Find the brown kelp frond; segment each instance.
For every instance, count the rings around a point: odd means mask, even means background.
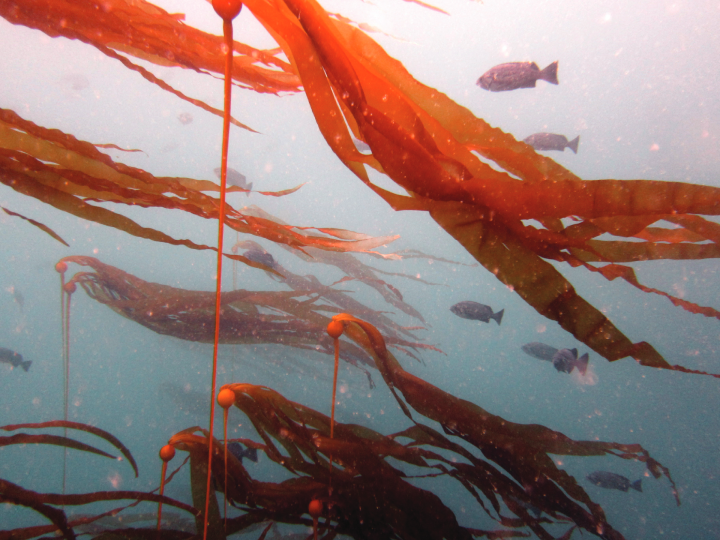
[[[19,192],[36,198],[59,209],[85,219],[113,227],[142,238],[203,250],[216,249],[186,240],[177,240],[159,231],[141,226],[124,216],[90,203],[95,202],[111,202],[135,206],[181,210],[205,219],[219,219],[217,200],[202,192],[218,188],[215,183],[182,178],[156,177],[145,171],[118,163],[98,150],[94,145],[57,130],[44,128],[22,118],[12,111],[0,108],[0,181]],[[243,214],[229,207],[225,223],[236,231],[258,236],[299,249],[309,246],[335,251],[368,251],[390,242],[398,237],[365,238],[354,240],[307,234],[292,226],[275,222],[270,219]],[[226,255],[251,265],[257,265],[243,257]]]
[[[31,0],[18,3],[3,3],[0,7],[0,15],[10,22],[39,30],[51,37],[62,37],[79,40],[95,47],[104,53],[121,53],[162,66],[182,67],[201,73],[223,74],[222,37],[206,33],[182,23],[183,15],[168,13],[161,8],[142,0],[116,0],[106,1],[84,0],[80,2],[68,0]],[[275,93],[299,91],[299,82],[289,65],[270,52],[256,49],[235,41],[233,77],[236,82],[255,91]]]
[[[642,237],[644,229],[666,216],[697,236],[685,235],[686,239],[703,237],[718,243],[717,225],[700,218],[699,214],[720,215],[720,188],[683,183],[642,180],[582,180],[522,142],[491,126],[435,89],[422,85],[365,33],[342,20],[333,19],[313,0],[283,0],[289,11],[275,10],[263,0],[249,0],[246,4],[270,30],[284,37],[282,44],[300,76],[319,127],[329,145],[347,167],[396,210],[425,210],[482,264],[543,315],[555,321],[609,361],[632,356],[644,365],[688,371],[669,364],[648,343],[633,343],[600,312],[577,294],[570,283],[543,258],[577,264],[567,251],[578,250],[603,259],[589,241],[604,229],[632,229],[632,235]],[[386,174],[411,196],[396,195],[371,184],[364,166],[368,165]],[[561,218],[577,217],[586,231],[595,228],[588,236],[565,232]],[[354,147],[353,136],[367,142],[373,154],[362,154]],[[545,225],[544,230],[522,224],[525,219],[536,219]],[[694,259],[700,250],[686,250],[679,253]],[[503,171],[492,168],[473,152],[498,165]],[[701,247],[704,256],[712,252]]]
[[[302,523],[310,500],[317,497],[327,505],[326,525],[337,533],[360,537],[413,538],[420,530],[431,531],[430,538],[470,538],[476,533],[460,525],[453,513],[438,496],[412,485],[411,478],[453,477],[471,494],[483,511],[503,526],[513,528],[529,527],[539,538],[552,539],[545,525],[570,522],[601,538],[618,540],[624,538],[608,524],[603,511],[567,473],[557,468],[549,454],[588,456],[610,455],[644,462],[653,475],[668,473],[639,445],[572,440],[543,426],[512,424],[468,402],[449,395],[402,370],[383,346],[382,337],[365,322],[343,315],[336,319],[346,325],[346,332],[361,331],[391,378],[390,382],[417,412],[443,425],[445,435],[421,423],[388,437],[364,426],[336,423],[332,439],[329,416],[290,400],[268,387],[246,384],[229,384],[222,388],[234,392],[234,404],[248,416],[262,442],[251,444],[297,477],[278,484],[252,479],[240,460],[228,457],[228,471],[224,470],[222,443],[214,440],[212,468],[218,491],[227,490],[229,502],[248,512],[241,521],[228,520],[228,534],[263,518],[288,523]],[[207,448],[207,432],[196,428],[179,433],[169,441],[179,449],[203,455]],[[481,456],[452,439],[457,437],[471,444],[481,452]],[[538,518],[527,511],[529,505],[545,514]],[[515,535],[499,530],[497,538]],[[222,485],[227,472],[227,485]]]
[[[677,492],[667,470],[659,465],[641,445],[583,441],[574,441],[563,435],[543,426],[515,424],[493,415],[474,404],[455,397],[406,372],[388,351],[381,335],[372,325],[347,314],[341,314],[332,318],[346,325],[346,332],[353,333],[355,342],[361,342],[362,338],[358,331],[365,335],[365,344],[373,350],[378,368],[407,416],[412,419],[406,404],[424,416],[440,423],[447,433],[459,436],[483,451],[486,456],[501,465],[518,481],[524,485],[532,485],[534,481],[544,485],[536,486],[551,498],[558,496],[555,488],[560,487],[570,495],[586,503],[590,500],[572,478],[558,468],[547,454],[585,456],[610,454],[643,462],[654,476],[666,475],[670,481],[676,498]],[[403,403],[395,390],[399,391],[404,397]]]
[[[61,262],[91,267],[94,271],[77,273],[69,282],[79,284],[91,298],[107,306],[120,315],[136,322],[155,332],[190,341],[209,343],[214,339],[214,294],[210,292],[186,290],[146,281],[91,257],[74,256],[63,258]],[[323,332],[330,319],[326,313],[336,313],[337,308],[322,302],[328,288],[320,286],[317,290],[305,289],[294,291],[249,291],[240,289],[222,294],[222,316],[220,327],[220,342],[227,344],[271,343],[332,354],[332,342]],[[360,347],[349,344],[341,354],[342,359],[367,373],[372,387],[370,375],[360,364],[374,368],[373,358]],[[381,326],[386,333],[385,339],[392,345],[417,350],[437,349],[429,345],[403,339],[396,335],[392,327]],[[363,311],[372,318],[373,311],[366,307]],[[330,296],[333,301],[338,297]]]
[[[3,502],[28,507],[41,514],[51,521],[67,540],[75,540],[76,537],[73,530],[68,525],[66,516],[63,510],[48,505],[41,499],[42,495],[36,492],[22,488],[22,487],[8,481],[0,479],[0,501]]]
[[[86,432],[106,440],[120,451],[130,463],[135,473],[136,478],[138,475],[138,468],[134,458],[127,447],[118,439],[110,433],[94,426],[72,421],[57,420],[48,422],[19,424],[0,426],[0,429],[7,431],[14,431],[20,429],[31,429],[60,428],[73,429]],[[100,453],[109,457],[114,457],[98,451],[95,453]],[[43,437],[41,435],[32,437]],[[49,443],[53,445],[58,443]]]
[[[11,216],[18,217],[30,223],[41,230],[49,235],[56,240],[68,247],[70,247],[68,243],[63,240],[60,236],[51,229],[45,225],[35,220],[26,217],[18,213],[12,211],[0,206],[0,208],[7,214]]]

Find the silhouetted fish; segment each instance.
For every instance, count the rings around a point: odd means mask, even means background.
[[[578,350],[574,348],[572,349],[560,349],[552,358],[553,365],[557,371],[562,372],[571,373],[574,368],[577,368],[583,376],[586,372],[589,359],[588,353],[585,353],[582,357],[578,358]]]
[[[21,313],[22,312],[24,307],[24,297],[17,287],[12,286],[14,287],[11,287],[11,293],[12,291],[14,301],[17,303],[20,308]]]
[[[237,442],[230,442],[227,446],[228,450],[239,460],[242,462],[242,459],[245,458],[256,463],[258,462],[257,449],[248,447],[244,447],[241,443]]]
[[[526,344],[521,347],[524,352],[532,357],[547,361],[552,361],[554,356],[558,353],[558,349],[539,342],[532,342]]]
[[[512,90],[520,88],[532,88],[536,86],[536,80],[541,79],[553,84],[558,85],[557,73],[558,63],[557,61],[551,64],[541,71],[535,62],[515,62],[502,64],[494,67],[489,70],[479,78],[476,84],[484,89],[495,92]]]
[[[464,301],[453,305],[450,309],[453,313],[460,317],[465,319],[476,320],[489,323],[492,318],[500,325],[504,313],[504,309],[496,313],[493,313],[492,307],[472,301]]]
[[[551,133],[536,133],[522,140],[536,150],[545,151],[551,150],[564,151],[565,148],[569,148],[576,154],[578,149],[579,141],[579,136],[570,141],[563,135]]]
[[[0,347],[0,362],[6,363],[11,365],[15,368],[21,366],[24,371],[28,372],[32,361],[24,361],[22,355],[9,349]]]
[[[246,190],[251,191],[252,189],[253,183],[247,183],[246,177],[241,173],[234,169],[228,167],[227,172],[227,185],[236,186]],[[215,168],[214,171],[215,175],[219,178],[221,178],[221,168]]]
[[[597,486],[608,489],[614,489],[627,492],[630,487],[637,491],[642,492],[641,478],[634,482],[631,482],[628,478],[614,473],[603,471],[596,471],[585,477],[591,482]]]
[[[269,253],[259,249],[253,248],[246,251],[243,255],[247,258],[251,260],[265,265],[271,268],[275,267],[276,263],[273,256]]]

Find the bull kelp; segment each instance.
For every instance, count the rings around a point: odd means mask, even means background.
[[[475,114],[440,84],[424,85],[378,43],[395,35],[310,0],[215,0],[212,20],[188,17],[141,0],[86,1],[34,0],[0,6],[8,28],[61,45],[60,59],[89,54],[122,75],[112,90],[141,85],[148,97],[118,91],[114,118],[99,134],[81,125],[92,113],[72,110],[77,125],[14,103],[0,104],[0,174],[4,221],[34,237],[45,280],[54,282],[47,306],[33,315],[59,328],[50,386],[59,389],[52,405],[38,398],[17,425],[64,429],[63,435],[21,436],[17,441],[61,446],[65,457],[48,457],[57,471],[34,483],[5,471],[0,499],[36,512],[18,515],[12,537],[30,538],[57,531],[70,539],[78,532],[148,538],[184,538],[193,535],[186,519],[162,519],[144,503],[142,512],[109,504],[122,498],[175,504],[194,513],[196,534],[219,539],[241,531],[266,539],[291,534],[362,538],[571,538],[577,530],[606,539],[633,537],[628,503],[619,512],[583,480],[589,470],[614,467],[663,479],[642,495],[653,502],[703,492],[677,476],[676,444],[702,451],[691,437],[636,420],[663,410],[645,392],[632,401],[602,390],[594,370],[639,390],[647,383],[675,385],[715,388],[718,367],[699,353],[714,350],[708,336],[692,337],[720,317],[712,294],[689,294],[685,285],[657,279],[676,263],[692,276],[702,271],[705,289],[713,272],[704,260],[718,258],[719,187],[672,179],[654,180],[598,169],[586,180],[522,142],[523,134],[493,127],[480,117],[498,114],[484,94]],[[570,401],[554,380],[542,380],[544,408],[522,385],[521,344],[542,338],[520,335],[533,325],[537,333],[549,332],[560,349],[576,340],[613,364],[590,361],[589,376],[567,383],[584,385]],[[139,451],[115,445],[143,474],[136,490],[120,490],[124,471],[73,465],[71,449],[100,452],[67,436],[70,428],[117,442],[107,428]],[[504,293],[505,320],[489,330],[451,322],[450,306],[466,300],[496,303],[470,294],[494,295]],[[642,318],[657,311],[687,329],[686,359],[662,331],[648,331],[619,309],[618,294],[634,298]],[[180,405],[160,397],[162,388],[178,393],[208,390],[210,423],[178,427]],[[139,125],[120,119],[137,107],[175,122],[173,129],[153,129],[142,139]],[[417,1],[403,8],[444,23],[451,11]],[[98,100],[104,87],[74,74],[67,98],[75,100],[90,87]],[[260,462],[252,465],[226,450],[232,441],[259,452]],[[253,192],[227,183],[228,162],[253,181]],[[227,382],[217,399],[225,414],[222,436],[214,423],[216,380]],[[18,336],[36,335],[24,320],[10,326]],[[224,257],[233,260],[233,288],[222,268]],[[621,359],[630,357],[651,370],[632,371]],[[498,366],[518,365],[516,373],[498,379]],[[373,220],[397,210],[396,225]],[[79,515],[67,508],[74,500],[89,506]],[[206,179],[220,161],[220,185]],[[97,311],[77,290],[113,311]],[[502,394],[505,405],[491,402],[492,390]],[[175,449],[188,455],[183,465],[174,460]],[[561,90],[567,62],[559,56]],[[235,241],[223,240],[226,227],[235,230]],[[602,427],[587,428],[608,410]],[[403,366],[387,347],[406,355]],[[96,470],[90,488],[77,489]],[[53,522],[38,526],[37,513]]]

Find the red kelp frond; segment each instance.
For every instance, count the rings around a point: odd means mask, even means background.
[[[110,307],[115,312],[146,327],[155,332],[190,341],[212,343],[214,338],[215,293],[203,291],[190,291],[146,281],[91,257],[74,256],[65,258],[60,261],[91,267],[95,272],[79,272],[69,282],[79,284],[91,298]],[[337,313],[337,308],[322,301],[329,288],[320,285],[317,290],[279,291],[258,291],[236,290],[223,293],[220,329],[220,343],[227,344],[271,343],[332,354],[332,342],[324,331],[331,318],[323,313]],[[347,342],[347,350],[341,355],[344,360],[366,372],[359,364],[374,367],[373,358],[359,347]],[[398,347],[419,349],[432,348],[423,344],[402,339],[390,330],[386,335],[387,342]]]
[[[156,177],[145,171],[116,162],[89,143],[59,131],[45,128],[23,119],[11,110],[0,109],[0,181],[19,192],[36,198],[59,209],[85,219],[113,227],[138,237],[196,249],[216,249],[186,240],[177,240],[159,231],[141,226],[127,217],[89,203],[94,202],[110,202],[143,207],[151,207],[181,210],[206,219],[218,219],[218,201],[203,191],[218,191],[218,186],[214,182],[172,177]],[[398,237],[364,238],[360,240],[345,240],[331,236],[307,234],[292,226],[275,222],[269,219],[246,215],[228,206],[226,224],[237,231],[258,236],[297,248],[310,246],[339,251],[368,251],[390,242]],[[227,255],[252,266],[259,265],[243,257]],[[244,191],[240,188],[230,187],[227,191]]]
[[[52,37],[62,37],[79,40],[95,47],[105,54],[122,61],[127,66],[145,76],[150,73],[127,60],[121,53],[163,66],[177,66],[203,73],[211,72],[219,75],[224,73],[223,38],[203,32],[182,22],[183,14],[171,14],[156,6],[143,0],[25,0],[0,3],[0,15],[12,23],[39,30]],[[299,81],[289,65],[271,52],[259,50],[235,41],[234,52],[233,78],[237,83],[260,92],[299,92]]]
[[[491,126],[438,91],[418,82],[363,31],[341,20],[333,19],[313,0],[283,0],[287,10],[278,9],[264,0],[248,0],[246,4],[268,29],[282,36],[281,44],[296,66],[322,134],[343,163],[396,210],[425,210],[478,261],[543,315],[553,320],[608,360],[632,356],[644,365],[691,372],[670,364],[648,343],[632,343],[608,318],[578,295],[572,286],[545,258],[579,266],[591,256],[605,262],[620,262],[607,255],[645,260],[639,248],[616,243],[606,247],[604,241],[590,241],[612,225],[619,231],[630,227],[634,236],[643,238],[645,228],[664,218],[695,234],[683,238],[720,244],[720,226],[698,215],[720,215],[720,188],[685,183],[642,180],[582,180],[550,159],[536,153],[532,147]],[[409,196],[396,195],[370,183],[365,164],[383,172],[408,192]],[[718,255],[702,243],[689,250],[653,250],[653,257],[684,256],[691,259]],[[692,311],[716,316],[714,310],[671,298],[674,303]],[[355,149],[352,136],[369,144],[373,154],[365,156]],[[626,271],[622,278],[645,292],[657,292],[642,286]],[[573,217],[583,221],[566,229],[561,219]],[[545,228],[537,228],[522,222],[530,218],[539,221]],[[496,170],[478,157],[493,161],[501,170]],[[579,226],[584,234],[575,234]]]

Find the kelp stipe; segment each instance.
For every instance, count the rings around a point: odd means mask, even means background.
[[[218,239],[216,272],[215,319],[212,366],[212,374],[210,398],[210,416],[208,434],[207,480],[206,487],[203,536],[203,540],[207,540],[212,476],[212,454],[213,450],[211,438],[214,430],[214,422],[218,351],[220,331],[223,247],[225,220],[225,211],[227,180],[227,163],[230,131],[233,57],[233,31],[232,22],[240,12],[243,5],[240,0],[213,0],[212,4],[215,11],[223,20],[224,47],[225,51],[224,94],[223,134],[222,141],[220,197],[218,228]],[[227,407],[224,407],[225,413],[225,422],[227,419]],[[224,456],[227,460],[227,451]]]

